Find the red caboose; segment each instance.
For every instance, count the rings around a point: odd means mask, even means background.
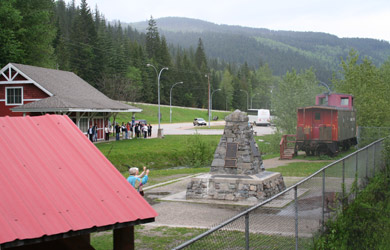
[[[356,115],[353,106],[353,96],[345,94],[324,94],[316,96],[316,106],[314,106],[299,108],[297,114],[297,127],[295,153],[299,150],[305,151],[307,155],[314,155],[326,154],[333,155],[339,152],[339,148],[341,147],[346,150],[352,145],[357,145],[356,132]]]

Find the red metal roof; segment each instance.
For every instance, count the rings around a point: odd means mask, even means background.
[[[36,238],[46,235],[51,235],[109,225],[153,218],[158,214],[137,192],[105,157],[86,137],[67,116],[53,115],[47,115],[36,117],[0,117],[0,244],[20,240]]]

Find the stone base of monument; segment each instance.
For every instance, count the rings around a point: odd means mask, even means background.
[[[218,200],[241,201],[257,199],[257,201],[263,201],[282,191],[286,188],[281,174],[276,172],[263,171],[263,172],[253,175],[240,175],[218,174],[207,174],[200,176],[191,178],[191,180],[187,186],[186,199],[207,199]]]

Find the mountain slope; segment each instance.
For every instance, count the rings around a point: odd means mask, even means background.
[[[320,80],[326,80],[330,78],[333,71],[337,70],[340,63],[340,58],[345,58],[351,49],[357,50],[362,57],[368,57],[378,66],[390,57],[390,46],[389,42],[372,39],[356,38],[340,38],[330,34],[314,32],[274,31],[262,28],[253,28],[225,25],[219,25],[204,21],[195,19],[175,17],[155,19],[160,33],[165,36],[168,42],[186,48],[192,47],[196,49],[198,38],[202,39],[206,53],[209,58],[215,58],[223,61],[241,64],[245,62],[256,67],[263,63],[268,63],[276,75],[282,75],[293,68],[299,70],[311,67],[315,69]],[[147,22],[129,24],[141,32],[146,32]]]

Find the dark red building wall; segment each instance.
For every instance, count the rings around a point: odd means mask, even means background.
[[[44,92],[33,84],[1,84],[1,80],[0,83],[0,116],[21,116],[24,114],[20,112],[12,112],[10,109],[19,105],[6,105],[6,95],[5,91],[6,87],[23,87],[23,100],[24,100],[23,104],[26,104],[37,100],[33,100],[35,99],[41,99],[49,97],[49,95]]]

